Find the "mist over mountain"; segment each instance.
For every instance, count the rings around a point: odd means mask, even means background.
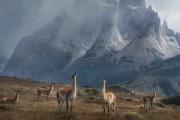
[[[80,85],[99,86],[99,80],[104,79],[108,80],[110,84],[116,84],[120,83],[129,84],[128,81],[124,82],[126,80],[132,80],[128,77],[136,77],[134,74],[147,71],[155,67],[165,60],[176,56],[180,53],[179,42],[180,35],[169,28],[166,21],[161,25],[160,19],[158,13],[153,10],[150,5],[147,9],[145,0],[122,0],[118,1],[114,0],[73,0],[69,0],[70,6],[62,12],[57,15],[55,19],[41,27],[33,33],[22,38],[16,47],[13,54],[8,61],[2,73],[4,75],[16,76],[35,79],[43,81],[51,80],[55,81],[68,83],[67,79],[69,74],[76,71],[78,75],[78,84]],[[157,87],[162,91],[166,88],[165,85],[166,82],[160,82]],[[155,83],[155,80],[147,79],[154,84],[151,84],[148,89],[152,89]],[[173,93],[168,91],[163,92],[163,94],[172,95]],[[178,90],[173,89],[174,93],[180,93]],[[168,89],[172,90],[174,84]],[[143,86],[141,90],[147,90]],[[136,84],[133,82],[132,86]]]
[[[52,1],[46,0],[14,0],[8,0],[10,1],[5,0],[1,0],[0,3],[0,27],[1,25],[0,32],[0,54],[3,54],[3,56],[10,57],[19,40],[23,37],[32,34],[33,32],[41,27],[45,24],[53,20],[59,14],[70,8],[71,4],[74,0],[50,0]]]
[[[103,16],[105,16],[105,10],[101,9],[102,4],[96,4],[95,0],[90,2],[86,1],[77,0],[74,4],[73,2],[72,12],[66,11],[57,16],[53,21],[45,25],[35,32],[29,36],[22,38],[8,62],[7,66],[4,70],[4,73],[12,74],[25,77],[32,77],[32,75],[34,79],[41,79],[46,80],[50,79],[46,76],[62,69],[67,65],[82,56],[91,47],[97,36],[101,27],[101,21],[103,20]],[[86,13],[82,12],[85,8]],[[80,7],[79,4],[85,5]],[[98,8],[98,13],[97,11]]]

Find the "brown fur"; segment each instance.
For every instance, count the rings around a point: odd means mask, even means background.
[[[137,94],[133,91],[130,92],[132,98],[135,99],[136,95]]]
[[[18,95],[20,91],[18,89],[15,96],[11,97],[5,97],[0,100],[0,103],[3,104],[10,104],[10,103],[14,104],[18,103],[19,99],[18,97],[20,96],[16,96]]]
[[[74,101],[75,97],[72,97],[71,99],[71,94],[76,96],[76,91],[74,95],[73,91],[75,90],[75,92],[77,88],[76,87],[76,73],[74,73],[71,77],[70,75],[70,79],[73,80],[73,85],[68,87],[63,88],[57,91],[56,95],[58,103],[58,106],[59,110],[63,111],[61,110],[63,110],[64,102],[66,102],[67,111],[68,113],[69,105],[70,103],[71,111],[72,113],[72,108]]]
[[[151,105],[152,109],[153,107],[153,103],[156,97],[156,92],[155,91],[152,93],[147,93],[143,96],[144,108],[147,108],[147,102],[149,101]]]
[[[113,112],[113,115],[115,113],[116,103],[116,96],[111,92],[106,92],[105,87],[105,82],[107,81],[103,80],[101,82],[103,88],[102,89],[102,96],[103,94],[102,99],[102,104],[104,112],[104,114],[106,114],[106,110],[105,109],[107,105],[107,109],[109,113],[110,109],[110,107]],[[105,91],[105,96],[104,94]],[[113,97],[114,95],[114,99]]]
[[[53,87],[53,85],[52,83],[50,88],[38,88],[37,91],[38,95],[37,100],[39,100],[39,98],[42,94],[47,95],[47,102],[49,100],[49,96],[51,93],[51,87]]]

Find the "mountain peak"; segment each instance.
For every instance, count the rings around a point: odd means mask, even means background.
[[[148,10],[151,11],[153,10],[151,5],[149,5]]]
[[[167,20],[165,19],[164,18],[162,26],[166,28],[168,28]]]

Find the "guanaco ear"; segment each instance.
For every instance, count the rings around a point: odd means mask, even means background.
[[[76,72],[74,72],[74,75],[76,75]]]

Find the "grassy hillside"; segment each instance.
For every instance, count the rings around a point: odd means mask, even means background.
[[[57,106],[57,102],[55,96],[57,89],[68,85],[60,84],[55,84],[53,93],[50,98],[50,101],[46,102],[46,96],[41,97],[39,101],[37,101],[37,97],[36,88],[39,87],[44,87],[49,86],[49,83],[44,83],[28,80],[21,79],[14,77],[0,77],[0,99],[6,96],[15,96],[15,90],[24,88],[23,90],[26,94],[20,93],[20,100],[18,104],[0,104],[0,116],[1,120],[57,120],[55,119],[62,120],[134,120],[138,119],[149,120],[180,120],[180,108],[177,106],[168,106],[161,103],[158,101],[153,109],[144,110],[142,102],[142,93],[139,92],[136,99],[132,100],[129,96],[131,95],[125,91],[121,91],[121,89],[114,89],[110,88],[111,90],[116,91],[115,93],[117,96],[117,107],[114,117],[112,113],[107,113],[105,116],[103,113],[99,98],[100,94],[100,90],[99,89],[83,87],[78,87],[77,98],[75,102],[74,108],[74,112],[72,113],[59,112]]]

